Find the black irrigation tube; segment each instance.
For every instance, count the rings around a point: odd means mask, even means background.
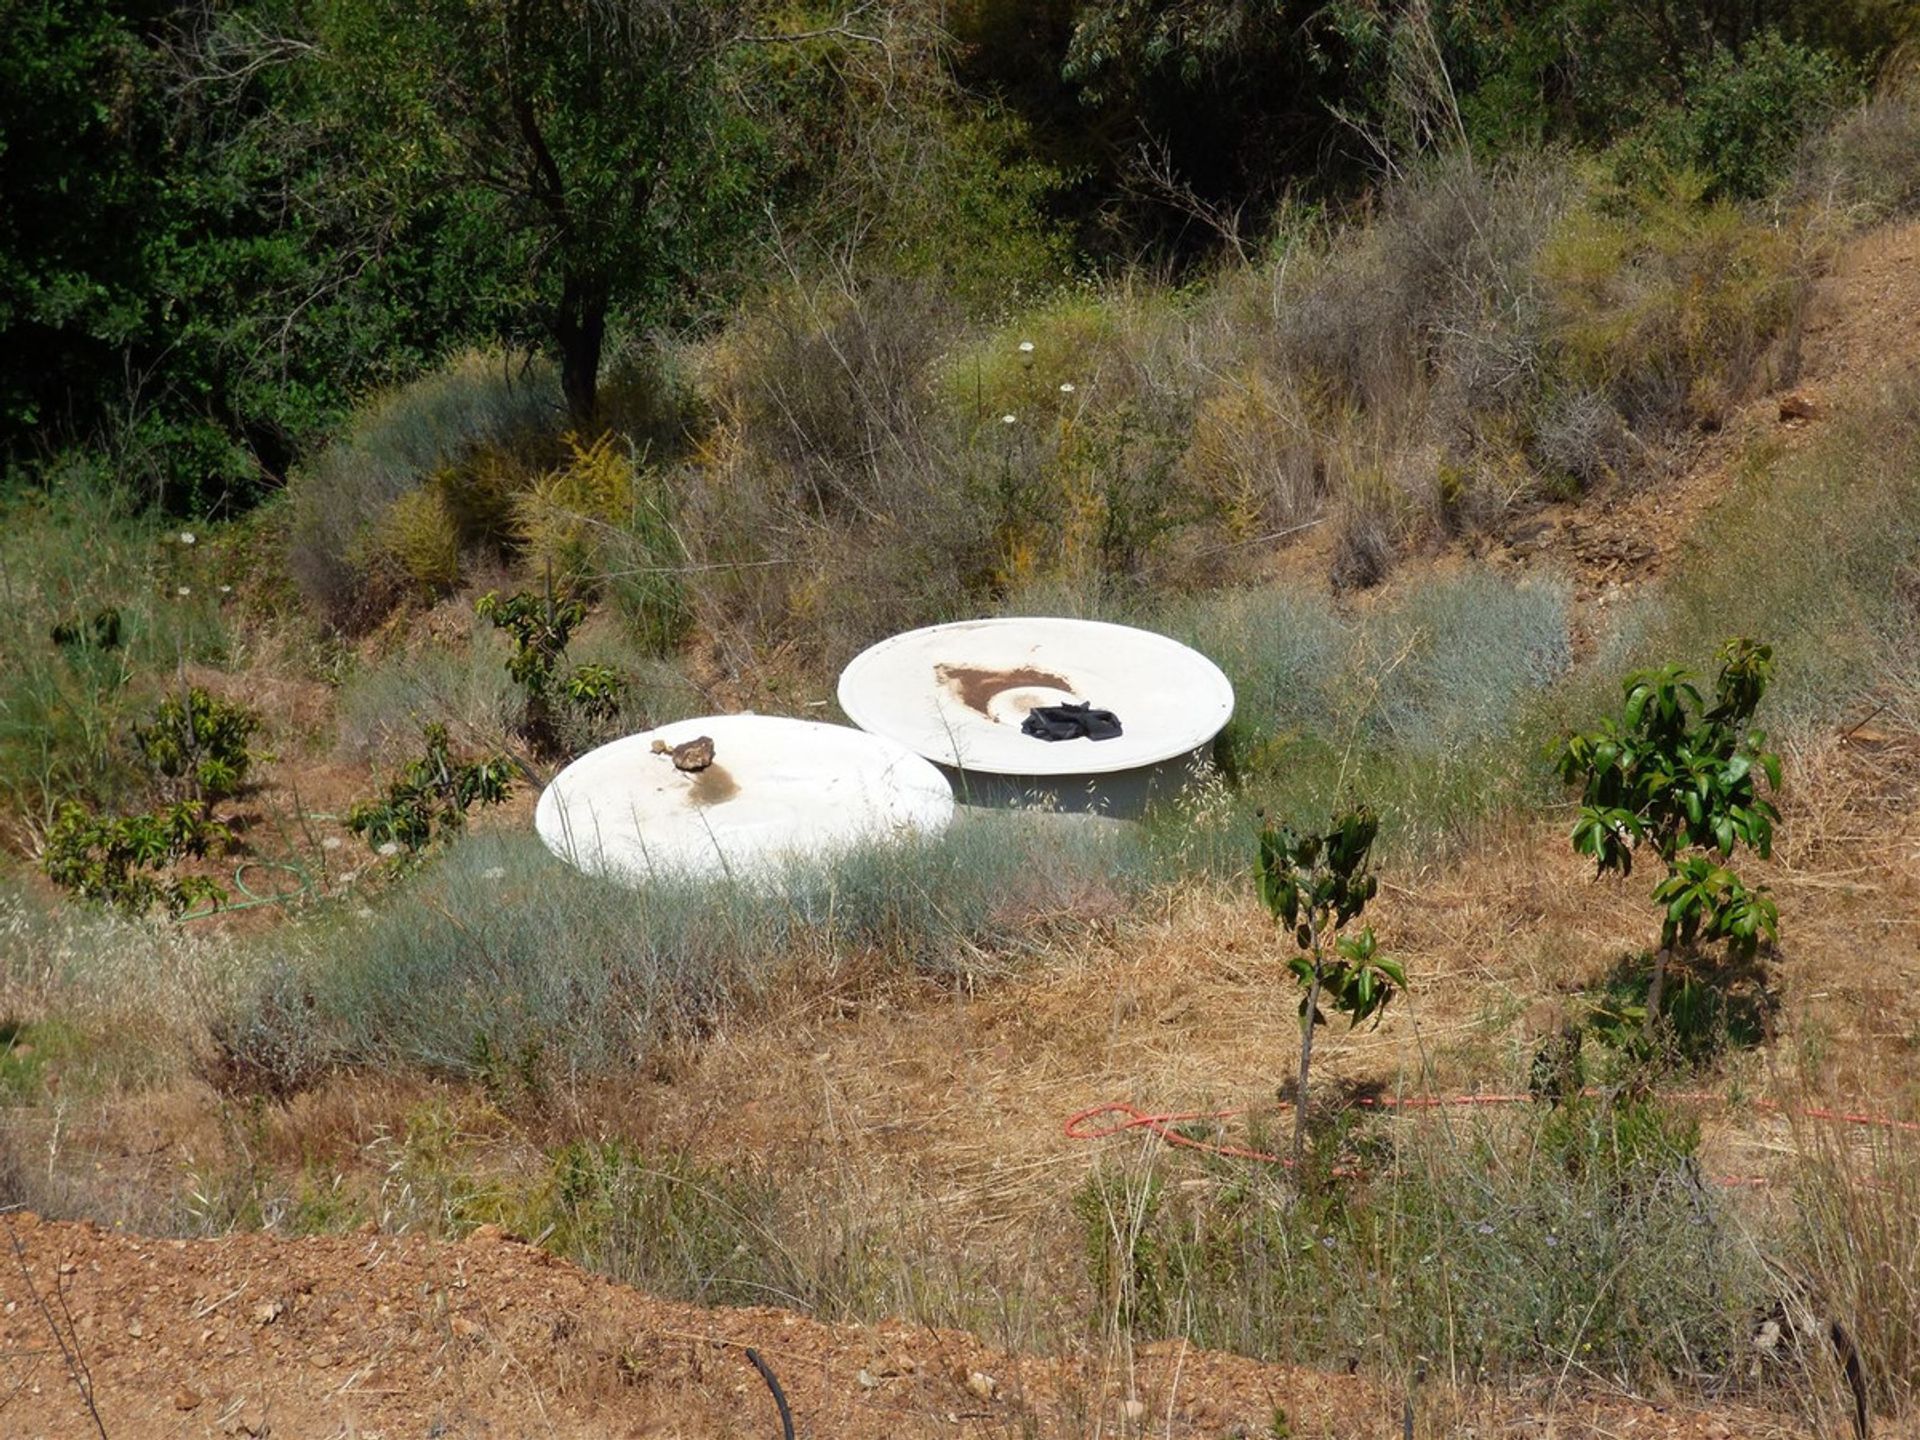
[[[772,1369],[754,1348],[748,1346],[745,1350],[746,1357],[754,1366],[767,1386],[776,1404],[782,1427],[783,1440],[795,1440],[795,1429],[791,1411],[783,1391]]]

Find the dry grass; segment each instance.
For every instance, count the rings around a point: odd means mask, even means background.
[[[1784,1259],[1792,1302],[1786,1310],[1790,1328],[1798,1331],[1803,1349],[1815,1351],[1813,1368],[1839,1411],[1847,1412],[1847,1388],[1836,1359],[1820,1345],[1836,1322],[1855,1351],[1874,1410],[1884,1414],[1912,1414],[1920,1384],[1920,1223],[1920,1150],[1909,1133],[1842,1129],[1806,1121],[1794,1128],[1800,1163],[1793,1190],[1796,1241]]]
[[[908,977],[884,965],[831,977],[793,972],[711,1033],[662,1047],[645,1073],[616,1083],[566,1082],[541,1095],[348,1076],[262,1113],[209,1104],[205,1092],[168,1085],[104,1107],[70,1110],[59,1155],[47,1163],[45,1126],[15,1145],[59,1183],[34,1198],[179,1233],[255,1226],[346,1230],[368,1218],[388,1228],[457,1234],[486,1218],[519,1223],[545,1212],[556,1146],[615,1138],[663,1172],[685,1164],[757,1176],[766,1202],[752,1213],[772,1269],[748,1271],[827,1314],[897,1314],[976,1328],[1014,1348],[1081,1356],[1080,1403],[1092,1414],[1149,1389],[1143,1377],[1170,1354],[1113,1325],[1086,1331],[1091,1294],[1071,1195],[1098,1166],[1165,1165],[1167,1157],[1133,1139],[1086,1146],[1061,1134],[1067,1114],[1110,1097],[1168,1110],[1266,1103],[1298,1044],[1271,926],[1235,888],[1189,884],[1136,909],[1054,935],[1036,963],[986,983]],[[1855,736],[1793,753],[1781,849],[1760,873],[1781,895],[1786,942],[1778,963],[1786,1030],[1768,1057],[1742,1057],[1705,1083],[1735,1098],[1727,1110],[1706,1110],[1705,1168],[1778,1182],[1733,1201],[1757,1231],[1807,1236],[1794,1262],[1824,1309],[1848,1316],[1889,1413],[1909,1405],[1901,1268],[1887,1260],[1912,1244],[1900,1157],[1743,1108],[1742,1098],[1871,1095],[1892,1114],[1920,1114],[1919,1096],[1886,1093],[1881,1076],[1904,1073],[1920,1013],[1887,974],[1888,920],[1920,912],[1919,742]],[[1638,885],[1598,884],[1565,848],[1562,820],[1516,817],[1486,832],[1457,862],[1393,865],[1372,919],[1416,985],[1377,1032],[1331,1032],[1320,1049],[1323,1094],[1353,1083],[1410,1089],[1522,1088],[1536,1033],[1554,1024],[1565,991],[1647,940],[1653,918]],[[1824,1351],[1800,1346],[1791,1380],[1840,1421],[1845,1393]],[[1420,1413],[1439,1423],[1478,1392],[1434,1376],[1420,1392]],[[1206,1176],[1179,1161],[1169,1184]],[[158,1159],[113,1160],[160,1146]]]

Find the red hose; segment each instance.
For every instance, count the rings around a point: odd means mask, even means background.
[[[1224,1121],[1248,1114],[1248,1107],[1218,1110],[1152,1113],[1123,1101],[1108,1101],[1079,1111],[1068,1118],[1062,1130],[1067,1138],[1082,1141],[1102,1140],[1140,1128],[1170,1145],[1225,1157],[1250,1160],[1292,1169],[1292,1159],[1255,1149],[1195,1139],[1172,1128],[1193,1121]],[[1444,1108],[1473,1108],[1535,1103],[1531,1094],[1473,1093],[1450,1096],[1417,1095],[1391,1100],[1359,1098],[1351,1106],[1389,1114]],[[1752,1108],[1767,1113],[1920,1134],[1920,1124],[1868,1113],[1819,1107],[1792,1107],[1756,1100]],[[1722,1098],[1709,1092],[1668,1092],[1660,1098],[1681,1103],[1716,1104]],[[1729,1186],[1763,1186],[1768,1182],[1762,1177],[1715,1177],[1717,1183]],[[1329,1172],[1337,1178],[1360,1178],[1359,1170],[1342,1167]],[[1089,1128],[1088,1122],[1103,1116],[1121,1117],[1098,1128]],[[1586,1098],[1598,1098],[1606,1092],[1589,1089],[1581,1092]]]

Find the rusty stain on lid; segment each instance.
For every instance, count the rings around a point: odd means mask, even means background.
[[[938,663],[934,668],[937,678],[951,689],[968,708],[984,716],[991,716],[990,707],[992,700],[1003,692],[1017,687],[1040,686],[1075,693],[1071,682],[1056,673],[1031,666],[999,668]]]

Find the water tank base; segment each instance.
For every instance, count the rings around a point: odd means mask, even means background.
[[[978,809],[1040,811],[1067,814],[1086,814],[1126,820],[1140,819],[1152,806],[1170,801],[1212,769],[1212,741],[1186,754],[1151,765],[1095,774],[1037,776],[971,771],[943,765],[936,766],[950,781],[957,804]],[[1098,742],[1068,741],[1064,744],[1093,744]]]

